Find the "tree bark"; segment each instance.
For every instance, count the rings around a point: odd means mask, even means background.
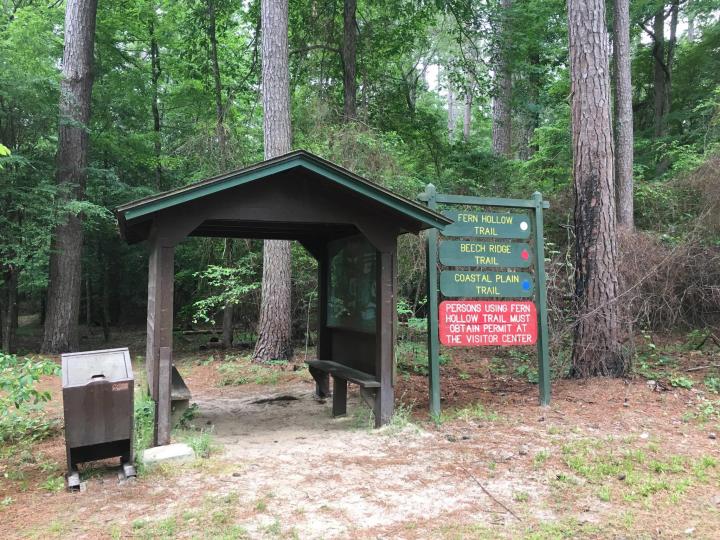
[[[448,138],[450,143],[453,143],[455,138],[456,120],[456,114],[455,95],[452,86],[448,83]]]
[[[630,27],[629,0],[614,0],[614,38],[615,92],[615,163],[618,209],[618,224],[630,230],[634,229],[633,176],[633,121],[631,71],[630,46]]]
[[[223,316],[222,339],[222,344],[223,348],[228,349],[232,347],[233,343],[233,322],[234,304],[232,303],[227,303],[224,307]],[[225,241],[224,266],[229,268],[234,263],[233,244],[233,240],[228,237]]]
[[[2,350],[8,354],[12,354],[16,352],[16,332],[18,324],[18,272],[17,267],[13,264],[5,266],[4,287],[4,294],[3,311],[1,319],[2,325],[0,332],[2,339]]]
[[[654,42],[653,49],[654,114],[654,139],[660,139],[667,134],[667,123],[671,105],[672,68],[677,37],[677,30],[679,10],[679,0],[672,0],[668,14],[670,18],[670,32],[669,39],[665,41],[665,24],[666,14],[663,6],[656,12],[653,21],[653,38]],[[667,157],[660,157],[656,166],[656,174],[660,175],[667,171],[670,163]]]
[[[216,114],[216,133],[219,157],[218,162],[218,168],[223,172],[227,166],[227,139],[224,121],[224,107],[222,97],[222,83],[217,51],[216,14],[215,0],[208,0],[208,26],[207,31],[210,44],[210,57],[214,89],[214,95]]]
[[[227,169],[227,158],[228,154],[227,141],[227,133],[225,123],[225,110],[222,95],[223,89],[217,49],[217,18],[215,0],[208,0],[208,25],[207,29],[210,46],[210,59],[213,81],[216,118],[216,132],[218,156],[218,168],[221,172]],[[233,340],[233,315],[234,307],[231,303],[224,306],[223,315],[222,344],[224,348],[231,348]],[[224,263],[227,268],[233,264],[233,250],[232,239],[227,238],[224,243]]]
[[[261,0],[262,51],[262,95],[264,118],[264,152],[267,159],[289,152],[291,148],[291,133],[288,54],[288,0]],[[265,362],[275,359],[287,359],[292,357],[291,312],[291,251],[289,241],[265,240],[263,252],[262,296],[258,330],[258,338],[253,356],[254,361]]]
[[[577,314],[572,357],[573,375],[582,377],[597,375],[623,375],[628,366],[623,357],[620,344],[620,311],[618,301],[618,287],[615,200],[613,177],[613,147],[610,104],[609,46],[605,20],[604,0],[569,0],[568,5],[573,151],[573,165],[575,204],[574,218],[576,241],[575,251],[576,265],[575,301]]]
[[[507,16],[512,4],[511,0],[501,0],[502,14],[498,27],[499,43],[496,57],[495,88],[492,103],[492,143],[493,153],[498,156],[511,157],[511,112],[512,82],[508,59],[507,44],[508,23]]]
[[[343,72],[344,98],[343,119],[346,123],[355,120],[357,115],[356,98],[356,73],[357,29],[356,12],[357,0],[344,0],[344,8],[343,27],[344,25],[342,54]]]
[[[64,202],[83,198],[87,175],[90,109],[91,104],[93,52],[97,5],[97,0],[68,0],[65,17],[65,35],[59,110],[60,114],[57,166],[57,182],[61,190],[60,200]],[[82,217],[69,213],[60,224],[55,227],[51,247],[48,301],[44,335],[42,347],[43,352],[63,352],[77,349],[79,344],[78,333],[78,324],[81,282],[81,257],[83,238]]]
[[[537,145],[532,142],[535,130],[539,127],[540,117],[538,110],[539,97],[541,82],[540,77],[536,68],[540,65],[540,54],[536,51],[532,51],[529,56],[529,61],[532,67],[528,76],[528,100],[523,111],[522,131],[518,151],[518,157],[523,160],[527,160],[531,158],[537,150]]]
[[[159,105],[159,82],[161,74],[161,70],[159,48],[155,32],[155,21],[152,17],[149,24],[150,36],[151,70],[152,96],[153,131],[154,139],[155,177],[155,187],[157,191],[162,191],[162,168],[161,155],[162,151],[161,134],[161,119]]]
[[[664,34],[665,22],[664,5],[654,14],[653,25],[653,33],[654,37],[653,50],[653,81],[654,103],[654,136],[656,139],[664,136],[665,132],[665,118],[667,113],[668,101],[667,97],[668,67],[665,63],[665,39]]]
[[[471,84],[466,87],[464,106],[463,129],[463,139],[465,143],[469,142],[470,133],[471,131],[472,111],[473,97]]]

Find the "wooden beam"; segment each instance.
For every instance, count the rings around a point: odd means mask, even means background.
[[[394,405],[393,370],[394,348],[394,322],[396,310],[395,300],[395,259],[396,243],[392,251],[378,252],[376,299],[377,310],[376,331],[376,375],[380,382],[380,387],[376,394],[374,411],[376,428],[388,423],[392,417]]]
[[[172,363],[172,355],[171,348],[167,347],[160,347],[160,358],[158,375],[159,383],[159,393],[157,403],[156,429],[157,433],[156,441],[156,445],[159,446],[170,444],[171,436],[171,385]]]
[[[162,429],[167,429],[167,438],[159,429],[160,415],[162,408],[159,401],[168,401],[162,404],[170,411],[171,379],[171,370],[161,374],[161,349],[166,348],[171,369],[172,364],[173,293],[174,277],[174,246],[165,239],[156,237],[151,244],[151,251],[149,261],[146,366],[147,380],[149,393],[156,405],[154,444],[167,444],[169,440],[169,427],[165,424]],[[165,442],[161,442],[165,436]]]

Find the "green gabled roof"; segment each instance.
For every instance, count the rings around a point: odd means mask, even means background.
[[[127,222],[228,189],[243,185],[255,181],[295,168],[300,167],[317,174],[358,194],[381,204],[421,224],[420,228],[442,228],[452,221],[421,204],[396,194],[385,188],[304,150],[298,150],[251,166],[197,182],[186,186],[124,204],[116,208],[116,213],[123,228]]]

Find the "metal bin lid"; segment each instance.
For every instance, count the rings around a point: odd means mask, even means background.
[[[106,381],[124,381],[133,379],[132,367],[128,348],[113,349],[62,354],[63,387],[82,386],[92,381],[96,376],[103,375]]]

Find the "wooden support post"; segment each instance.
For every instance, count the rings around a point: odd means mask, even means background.
[[[327,326],[327,298],[329,283],[328,259],[327,248],[325,245],[322,250],[318,250],[318,328],[317,359],[324,360],[331,360],[332,358],[330,331]],[[311,369],[311,373],[316,382],[316,397],[321,398],[329,397],[330,393],[329,384],[329,373]]]
[[[333,392],[332,411],[333,417],[345,416],[347,412],[347,381],[338,377],[333,377]]]
[[[374,410],[375,420],[375,426],[379,427],[389,422],[393,413],[394,404],[393,373],[394,343],[394,320],[396,310],[394,284],[394,272],[395,250],[388,252],[378,252],[376,299],[377,312],[376,341],[376,375],[380,382],[380,387],[376,394]]]
[[[155,425],[153,441],[155,445],[168,444],[170,431],[169,418],[171,390],[173,303],[174,261],[174,247],[157,237],[152,244],[149,262],[146,365],[148,387],[151,398],[155,401]],[[161,348],[166,348],[169,365],[167,373],[160,373],[161,361]],[[160,416],[166,405],[168,413],[167,420]],[[168,433],[166,438],[161,437],[161,433]],[[161,420],[166,422],[160,430]],[[160,400],[166,401],[161,408]]]
[[[427,279],[428,309],[427,319],[428,323],[428,355],[429,387],[429,404],[430,414],[433,419],[439,417],[441,410],[440,379],[439,368],[438,289],[437,261],[438,257],[438,229],[432,228],[426,232],[426,273]],[[425,192],[427,204],[430,209],[437,210],[436,189],[434,185],[428,184]]]
[[[171,392],[172,358],[171,348],[167,347],[160,347],[160,358],[158,374],[159,384],[159,393],[157,403],[157,417],[156,421],[157,431],[157,439],[156,443],[158,446],[170,444],[171,436]]]
[[[550,404],[551,395],[550,380],[549,337],[547,315],[547,298],[545,269],[543,219],[543,202],[541,193],[535,192],[532,197],[535,204],[534,212],[535,222],[534,226],[535,246],[536,299],[539,333],[537,341],[539,400],[542,407]]]

